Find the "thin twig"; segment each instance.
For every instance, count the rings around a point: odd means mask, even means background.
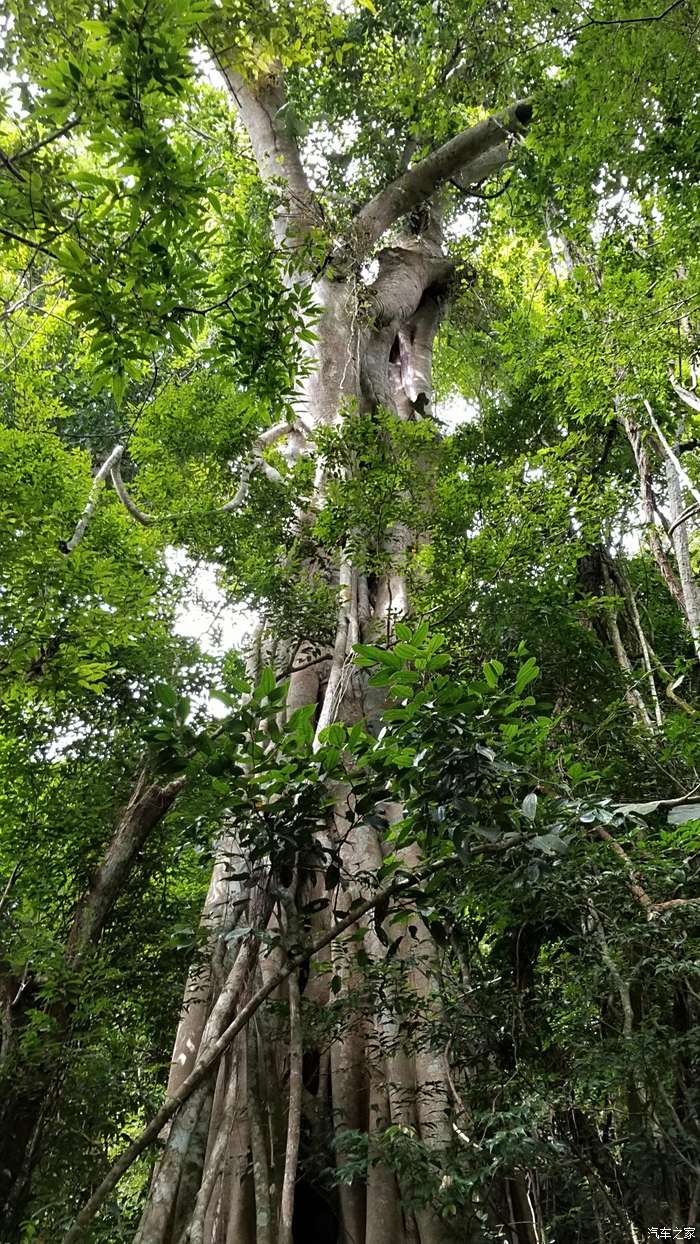
[[[675,0],[660,13],[630,18],[590,19],[569,33],[578,33],[590,27],[597,26],[618,26],[651,23],[660,21],[677,8],[684,4],[687,0]]]
[[[11,158],[15,161],[27,158],[35,154],[40,150],[57,140],[65,136],[79,124],[81,118],[77,118],[66,123],[60,128],[53,131],[45,137],[19,152],[14,154]]]
[[[31,248],[54,259],[58,258],[55,253],[43,245],[26,238],[3,226],[0,226],[0,234],[14,241]]]
[[[0,916],[2,916],[4,909],[13,885],[19,873],[21,866],[18,861],[14,866],[5,887],[1,898],[0,899]]]

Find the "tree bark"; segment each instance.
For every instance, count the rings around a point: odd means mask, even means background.
[[[407,886],[415,884],[414,877],[392,883],[379,890],[334,924],[308,947],[289,957],[245,1003],[216,1038],[208,1040],[206,1049],[189,1074],[166,1100],[141,1133],[120,1156],[83,1207],[63,1240],[62,1244],[75,1244],[124,1175],[192,1098],[233,1043],[262,1005],[288,977],[295,970],[305,965],[358,923],[370,911],[385,904]],[[228,980],[226,1003],[229,1007],[238,995]],[[454,862],[452,857],[439,862],[448,865]],[[221,1008],[219,1004],[217,1015],[219,1020]]]
[[[665,470],[669,504],[669,512],[672,540],[687,620],[696,656],[700,661],[700,591],[691,564],[687,525],[687,520],[682,518],[685,508],[680,480],[673,460],[667,459],[665,463]]]
[[[96,870],[89,888],[77,907],[66,945],[66,956],[70,966],[78,966],[87,950],[96,945],[115,901],[122,889],[127,876],[151,829],[160,822],[185,784],[185,778],[179,778],[164,786],[149,782],[144,769],[140,777],[127,807],[101,861]]]

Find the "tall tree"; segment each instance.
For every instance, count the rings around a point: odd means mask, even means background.
[[[442,308],[457,273],[442,244],[443,190],[452,178],[467,190],[505,168],[532,115],[525,101],[472,125],[416,160],[395,151],[399,174],[355,210],[339,237],[324,225],[325,209],[312,189],[292,124],[293,108],[285,89],[284,46],[299,18],[293,11],[281,26],[270,9],[246,48],[230,25],[212,34],[213,49],[250,142],[262,182],[274,198],[273,231],[279,250],[288,255],[291,278],[309,285],[316,314],[303,387],[293,400],[288,437],[302,455],[319,430],[340,430],[346,417],[371,422],[386,413],[410,422],[431,419],[432,352]],[[270,1049],[263,1025],[241,1037],[213,1083],[203,1084],[172,1124],[137,1236],[141,1244],[189,1239],[291,1240],[293,1229],[316,1234],[328,1215],[318,1188],[297,1178],[300,1144],[312,1125],[342,1160],[342,1150],[332,1139],[335,1130],[383,1131],[387,1126],[414,1127],[421,1142],[441,1147],[449,1140],[447,1081],[442,1059],[425,1050],[396,1055],[386,1049],[394,1020],[390,1013],[332,1043],[327,1054],[302,1038],[298,978],[292,974],[288,988],[290,1015],[289,1054]],[[336,555],[311,541],[302,565],[326,564],[325,572],[339,588],[337,631],[327,655],[304,636],[280,655],[292,669],[284,711],[289,715],[311,705],[317,738],[335,721],[373,723],[379,705],[368,701],[362,677],[350,671],[353,647],[360,639],[393,638],[395,621],[409,612],[405,561],[418,533],[399,520],[389,524],[365,556],[348,530]],[[301,908],[308,904],[314,877],[300,853],[287,876],[289,861],[271,856],[250,880],[231,877],[230,858],[245,858],[245,847],[234,830],[223,840],[204,918],[218,938],[226,937],[242,909],[259,935],[271,920],[293,940]],[[172,1094],[225,1028],[234,1010],[266,970],[249,935],[227,953],[221,979],[197,975],[188,988],[168,1089]],[[396,1174],[379,1164],[366,1184],[341,1185],[333,1232],[341,1239],[436,1242],[445,1230],[428,1205],[413,1212],[403,1205]],[[360,897],[382,861],[382,833],[372,825],[354,829],[347,789],[340,788],[320,837],[338,857],[341,885],[334,902]],[[408,968],[417,995],[430,994],[436,964],[424,924],[418,934],[422,963]],[[315,1090],[302,1091],[301,1045],[308,1059],[320,1064]],[[320,463],[307,512],[322,508],[326,472]],[[326,1007],[332,995],[320,976],[312,986],[315,1006]],[[342,468],[362,484],[361,466]],[[386,813],[395,818],[402,815],[390,798]],[[378,267],[370,278],[362,274],[371,259]],[[372,954],[384,955],[378,940]]]

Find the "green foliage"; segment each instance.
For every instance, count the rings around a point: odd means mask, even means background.
[[[108,387],[119,405],[132,382],[150,378],[168,356],[187,365],[193,351],[235,359],[248,377],[261,372],[270,394],[290,386],[285,370],[304,292],[281,288],[277,261],[267,236],[264,201],[228,115],[210,86],[196,83],[190,53],[193,36],[208,6],[166,1],[144,7],[126,0],[115,8],[104,5],[88,18],[69,3],[49,14],[30,13],[22,5],[15,7],[5,56],[16,71],[18,61],[32,77],[35,90],[19,116],[8,114],[4,121],[8,158],[0,183],[9,262],[18,273],[29,262],[51,273],[50,283],[65,286],[64,313],[80,325],[89,346],[88,362],[93,387]],[[268,316],[260,315],[267,286]]]

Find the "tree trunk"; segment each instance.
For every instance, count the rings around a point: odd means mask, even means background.
[[[687,521],[682,516],[685,512],[681,483],[674,463],[668,457],[665,462],[665,470],[669,503],[669,513],[673,544],[688,624],[697,658],[700,660],[700,591],[692,569],[689,546]]]
[[[251,1030],[216,1086],[221,1108],[213,1113],[204,1162],[197,1126],[204,1104],[189,1105],[173,1126],[166,1154],[157,1169],[137,1244],[183,1244],[187,1240],[215,1244],[271,1244],[311,1238],[335,1244],[440,1244],[449,1234],[429,1207],[412,1213],[403,1209],[395,1173],[381,1164],[371,1166],[367,1180],[341,1187],[337,1200],[301,1174],[295,1205],[290,1178],[277,1184],[279,1170],[294,1170],[296,1145],[302,1158],[312,1138],[350,1127],[374,1136],[391,1124],[412,1128],[425,1144],[442,1146],[448,1141],[447,1088],[442,1060],[427,1052],[385,1053],[404,1037],[389,1013],[358,1023],[330,1048],[330,1074],[305,1088],[305,1100],[297,1123],[299,1081],[291,1067],[278,1077],[291,1101],[278,1127],[269,1077],[263,1076],[260,1037]],[[354,282],[321,280],[313,292],[322,310],[314,371],[299,402],[300,427],[341,422],[344,399],[369,415],[380,406],[406,419],[422,419],[430,410],[432,346],[452,268],[432,238],[412,237],[379,253],[379,274],[367,292],[376,310],[370,323],[359,323]],[[386,534],[392,550],[385,574],[369,587],[362,568],[343,556],[337,569],[340,597],[335,645],[327,660],[291,676],[289,708],[315,702],[318,731],[336,719],[371,718],[378,710],[356,672],[349,674],[351,649],[360,634],[384,633],[409,608],[403,571],[411,534],[400,529]],[[212,965],[191,975],[176,1044],[169,1086],[171,1093],[196,1063],[220,1000],[213,964],[231,927],[228,912],[242,912],[240,883],[226,880],[229,869],[216,865],[204,920],[213,930]],[[339,843],[347,891],[354,897],[364,894],[361,875],[377,871],[383,859],[381,835],[368,825],[347,830],[341,794],[329,833]],[[421,928],[412,962],[406,964],[421,1007],[432,1006],[434,951],[426,930]],[[324,1007],[331,1001],[326,977],[316,977],[301,996],[304,1009]],[[271,915],[260,907],[259,888],[248,895],[259,915],[246,921],[262,931]],[[365,945],[372,957],[380,961],[387,951],[369,926]],[[333,948],[341,979],[353,984],[344,962],[348,946]],[[183,1186],[192,1150],[199,1169],[197,1186]],[[342,1146],[329,1142],[325,1159],[329,1168],[343,1160]],[[251,949],[250,988],[266,962]],[[293,983],[288,994],[292,1024],[299,1023]],[[306,1044],[306,1060],[320,1064],[322,1053]],[[279,1067],[287,1055],[274,1049],[272,1059]],[[239,852],[234,838],[227,840],[227,851]]]
[[[691,572],[687,551],[687,535],[685,523],[677,521],[671,542],[665,537],[676,555],[679,572],[685,575],[685,582],[681,581],[662,539],[658,508],[653,488],[651,467],[644,437],[638,423],[630,411],[618,406],[618,415],[634,454],[639,476],[639,486],[642,509],[647,526],[647,537],[650,549],[660,574],[677,606],[688,628],[696,654],[700,660],[700,614],[698,602],[698,590]],[[680,486],[672,464],[667,465],[667,480],[671,505],[675,513],[679,505],[682,510],[682,500],[679,496]]]

